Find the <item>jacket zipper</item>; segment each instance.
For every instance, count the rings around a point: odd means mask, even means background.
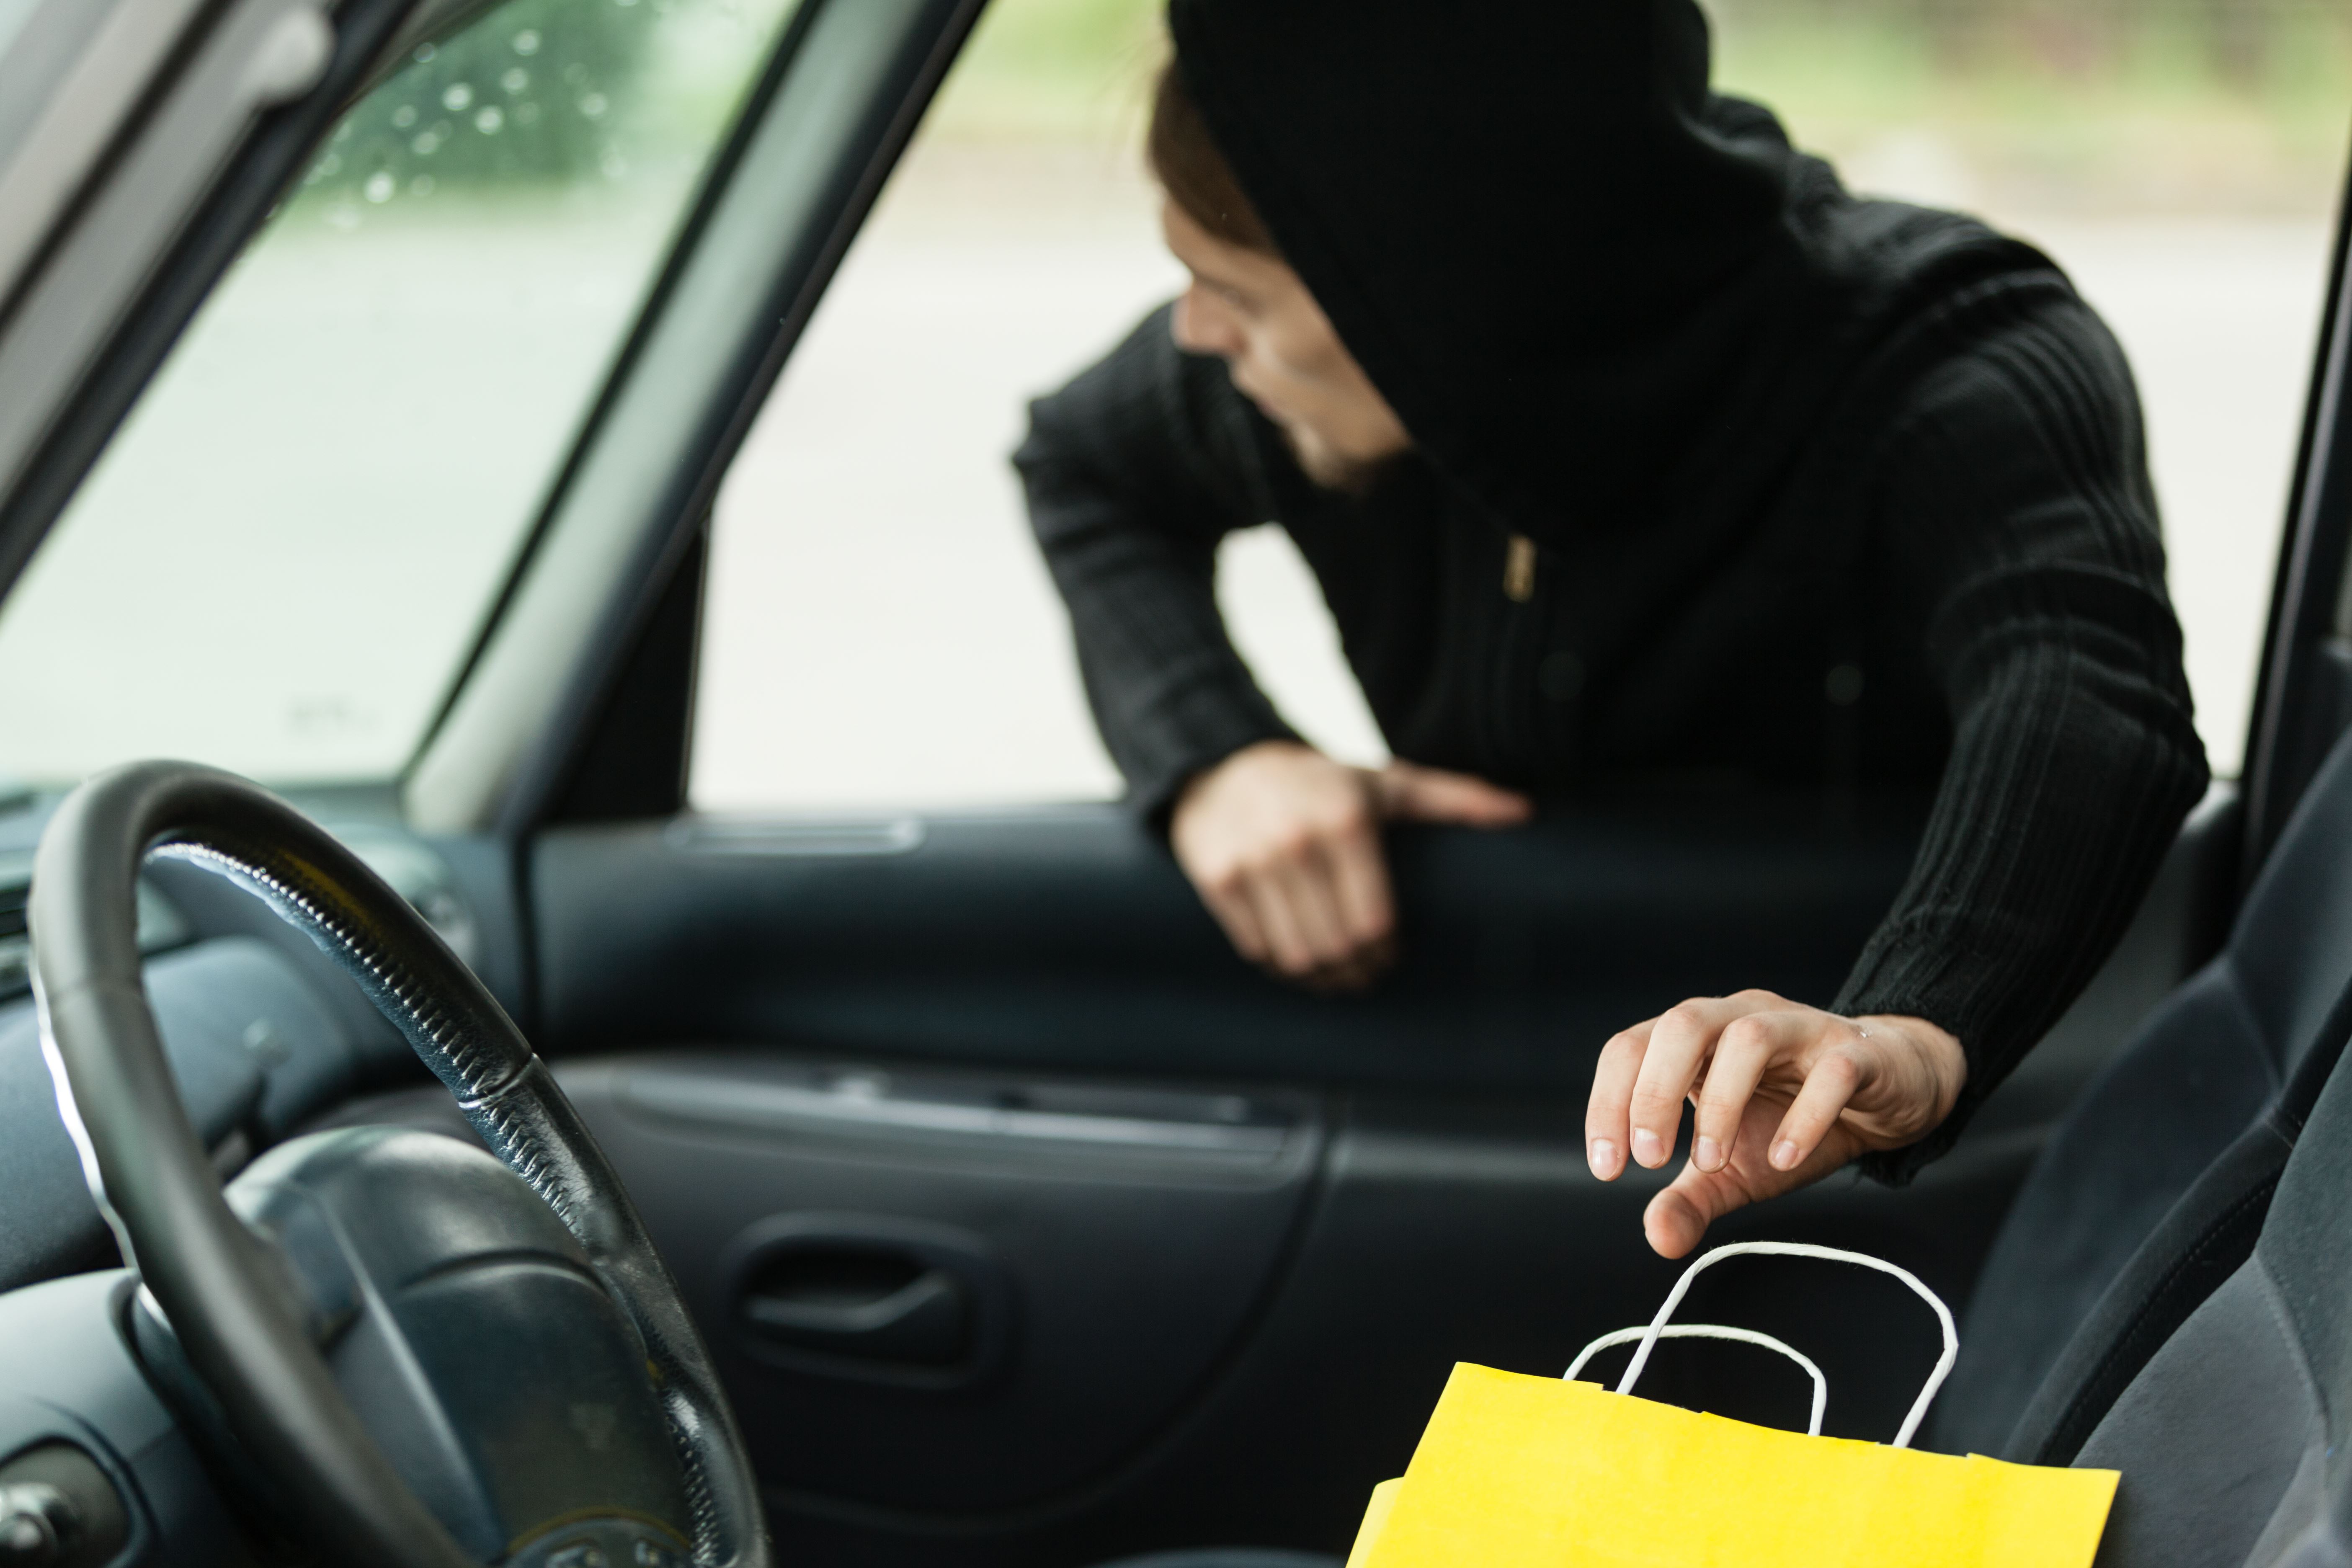
[[[1522,534],[1515,533],[1509,535],[1502,580],[1502,590],[1506,597],[1516,603],[1526,604],[1531,599],[1535,588],[1537,566],[1537,547],[1531,539]]]

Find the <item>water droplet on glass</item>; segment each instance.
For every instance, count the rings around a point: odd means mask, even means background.
[[[454,112],[462,112],[473,102],[474,94],[469,83],[458,82],[448,87],[442,95],[442,102],[446,109]]]
[[[417,63],[429,63],[437,57],[437,47],[429,42],[418,47],[413,57]]]
[[[513,112],[513,119],[518,125],[527,126],[535,122],[540,117],[540,107],[535,102],[524,101],[515,106]]]
[[[415,123],[419,114],[414,105],[404,104],[395,110],[390,118],[390,123],[396,129],[406,129]]]
[[[504,113],[496,106],[488,106],[481,110],[475,118],[475,124],[478,131],[486,135],[499,133],[504,123]]]
[[[421,197],[430,195],[436,188],[436,183],[433,177],[428,174],[420,174],[414,177],[410,183],[409,188],[411,195]]]
[[[444,138],[434,131],[428,131],[416,136],[411,143],[412,150],[419,156],[431,156],[437,151]]]
[[[511,41],[511,46],[517,54],[528,57],[535,54],[541,47],[541,35],[536,29],[527,29],[516,33]]]
[[[599,93],[589,93],[579,100],[578,108],[583,116],[592,120],[599,119],[607,111],[609,105],[605,97]]]
[[[369,202],[379,205],[390,200],[396,191],[396,180],[388,171],[379,171],[368,178],[362,188],[362,194]]]
[[[500,77],[500,85],[509,95],[520,94],[529,86],[529,73],[520,68],[511,68]]]

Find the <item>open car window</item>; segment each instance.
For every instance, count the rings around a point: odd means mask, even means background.
[[[0,612],[0,773],[31,784],[62,783],[131,757],[175,753],[283,784],[382,780],[400,772],[447,693],[661,262],[700,176],[792,6],[792,0],[507,0],[451,36],[429,42],[342,118],[307,174],[210,300]]]
[[[734,463],[717,505],[695,723],[691,800],[704,810],[976,805],[1108,796],[1119,786],[1087,715],[1062,611],[1030,535],[1009,454],[1022,437],[1025,405],[1102,353],[1177,287],[1139,147],[1151,74],[1165,49],[1156,0],[992,0]],[[2345,140],[2347,34],[2339,13],[2292,0],[2148,7],[1856,6],[1822,0],[1715,0],[1718,84],[1774,107],[1800,145],[1830,156],[1857,191],[1974,212],[2047,248],[2117,331],[2138,375],[2200,728],[2218,774],[2238,769],[2326,271]],[[1276,705],[1309,739],[1352,761],[1383,754],[1310,578],[1278,529],[1232,537],[1220,561],[1220,599],[1238,646]]]
[[[1088,716],[1060,603],[1031,533],[1010,455],[1024,435],[1026,402],[1076,374],[1178,290],[1183,275],[1159,238],[1157,194],[1138,151],[1154,75],[1166,54],[1159,0],[992,0],[732,465],[717,500],[690,789],[700,809],[985,806],[1111,797],[1120,784]],[[1286,536],[1269,525],[1230,537],[1219,557],[1219,595],[1237,644],[1291,721],[1334,754],[1377,763],[1386,751],[1344,661],[1318,587]]]

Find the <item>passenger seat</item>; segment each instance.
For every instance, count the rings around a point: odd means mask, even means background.
[[[2101,1568],[2343,1568],[2352,1562],[2352,1076],[2339,1065],[2324,1089],[2281,1178],[2252,1254],[2159,1348],[2082,1447],[2079,1465],[2119,1469],[2123,1477],[2098,1560]]]
[[[2222,952],[2159,1005],[2061,1124],[2005,1219],[1963,1319],[1961,1358],[1932,1416],[1923,1447],[2063,1465],[2154,1348],[2247,1257],[2288,1152],[2352,1026],[2352,738],[2346,739],[2311,784],[2247,897]]]

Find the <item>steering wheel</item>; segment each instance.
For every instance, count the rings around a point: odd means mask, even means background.
[[[487,1559],[571,1568],[693,1562],[699,1568],[767,1568],[772,1561],[751,1462],[700,1338],[618,1177],[548,1069],[485,987],[401,898],[338,842],[268,793],[232,774],[188,763],[147,762],[97,775],[71,793],[48,825],[37,856],[29,910],[43,1048],[94,1196],[236,1453],[301,1540],[321,1558],[383,1568],[457,1568]],[[275,1151],[237,1184],[244,1220],[233,1209],[181,1103],[142,986],[136,935],[136,876],[147,854],[184,858],[231,879],[263,899],[343,966],[450,1090],[504,1169],[478,1151],[433,1134],[368,1129],[318,1135]],[[471,1421],[490,1436],[457,1432],[442,1449],[550,1471],[549,1449],[577,1440],[580,1463],[552,1456],[572,1492],[602,1475],[604,1490],[503,1542],[473,1531],[474,1552],[411,1484],[427,1472],[413,1434]],[[362,1419],[373,1385],[352,1370],[399,1327],[425,1321],[394,1298],[404,1289],[461,1326],[457,1389],[406,1422]],[[505,1378],[500,1331],[583,1345]],[[615,1480],[614,1454],[662,1473],[625,1486]],[[389,1353],[416,1384],[417,1357],[401,1342]],[[560,1384],[593,1375],[604,1379],[585,1401]],[[480,1495],[511,1500],[504,1472],[488,1476]],[[631,1447],[631,1410],[649,1437]]]

